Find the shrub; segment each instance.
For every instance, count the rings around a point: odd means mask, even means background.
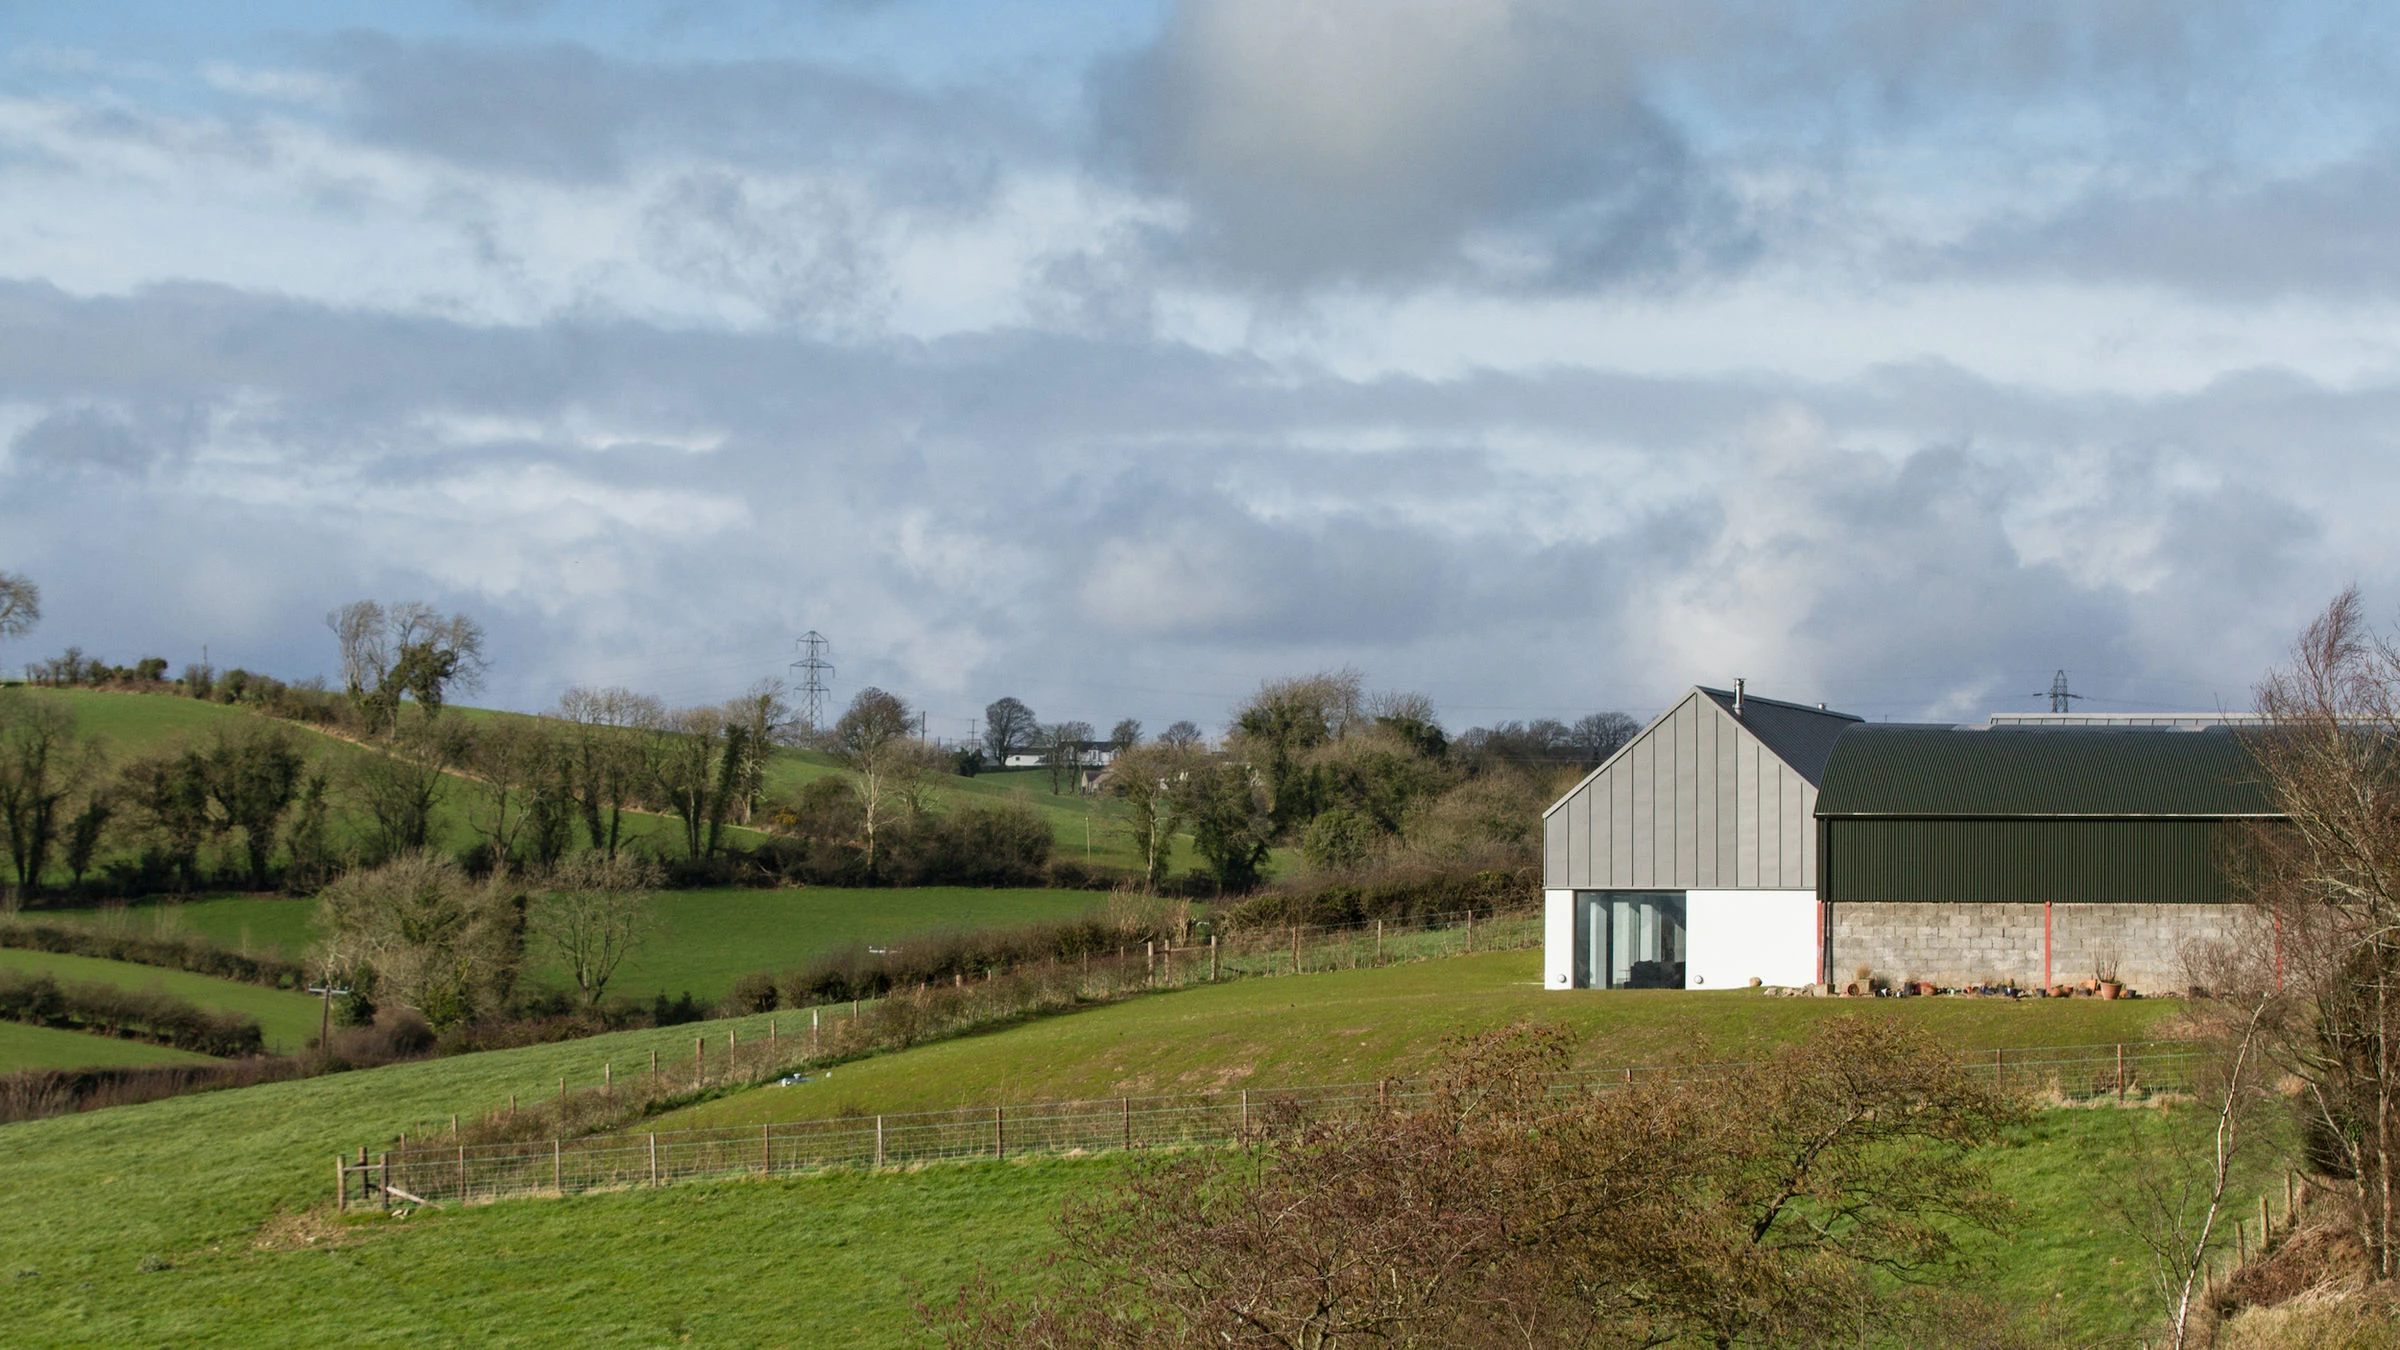
[[[89,1030],[121,1038],[140,1039],[221,1058],[263,1054],[263,1035],[253,1018],[205,1009],[157,989],[129,990],[96,981],[61,985],[48,975],[0,970],[0,1018],[40,1026]]]
[[[774,1011],[779,1005],[779,993],[773,973],[761,971],[738,977],[720,1008],[722,1016],[739,1016]]]

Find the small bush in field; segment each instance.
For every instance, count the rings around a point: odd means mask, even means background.
[[[774,1011],[779,1006],[780,998],[775,978],[772,973],[761,971],[740,976],[733,984],[721,1007],[723,1015],[737,1016]]]

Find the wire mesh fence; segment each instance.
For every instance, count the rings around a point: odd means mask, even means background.
[[[1344,924],[1252,928],[1171,942],[1142,942],[1104,951],[894,989],[882,998],[790,1008],[768,1018],[762,1036],[754,1019],[747,1034],[730,1026],[690,1023],[691,1055],[655,1051],[637,1063],[594,1061],[581,1074],[527,1085],[467,1127],[470,1148],[478,1135],[523,1135],[536,1120],[516,1121],[519,1105],[571,1136],[715,1090],[760,1084],[796,1071],[935,1040],[992,1024],[1151,992],[1233,980],[1356,969],[1479,952],[1530,949],[1542,944],[1542,924],[1538,910],[1486,908]],[[402,1142],[441,1130],[437,1120],[414,1125]]]
[[[1297,1109],[1323,1111],[1421,1103],[1433,1090],[1421,1079],[974,1107],[729,1127],[490,1143],[426,1143],[336,1161],[340,1205],[461,1204],[537,1195],[565,1195],[735,1177],[790,1175],[843,1167],[880,1168],[932,1162],[1221,1145],[1248,1138]],[[2208,1058],[2186,1042],[2145,1042],[2110,1045],[2006,1049],[1972,1052],[1961,1060],[2005,1092],[2062,1101],[2194,1091]],[[1625,1066],[1577,1072],[1554,1081],[1554,1092],[1597,1091],[1632,1082],[1703,1081],[1735,1065]]]

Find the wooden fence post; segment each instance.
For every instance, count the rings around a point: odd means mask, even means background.
[[[335,1160],[337,1212],[347,1212],[347,1178],[345,1168],[345,1156],[337,1152]]]
[[[658,1187],[660,1181],[658,1159],[656,1134],[653,1132],[648,1135],[648,1143],[650,1182],[652,1188]]]
[[[1004,1107],[996,1104],[994,1108],[995,1138],[995,1160],[1005,1160],[1005,1128]]]
[[[1130,1098],[1121,1098],[1121,1116],[1122,1122],[1121,1147],[1129,1151],[1132,1145],[1130,1122]]]
[[[705,1036],[695,1036],[695,1086],[705,1086],[705,1063],[704,1058]]]
[[[389,1173],[389,1150],[379,1152],[377,1156],[377,1189],[385,1207],[389,1207],[390,1200]]]
[[[1210,939],[1210,979],[1212,983],[1217,981],[1219,977],[1219,955],[1218,936],[1212,932]]]
[[[1474,911],[1471,907],[1467,912],[1466,931],[1466,949],[1471,954],[1474,950],[1475,939],[1474,918]]]
[[[1379,918],[1376,922],[1376,933],[1375,964],[1379,967],[1384,963],[1384,949],[1385,921]]]
[[[2115,1046],[2115,1085],[2116,1097],[2119,1105],[2123,1105],[2125,1094],[2124,1044],[2120,1043]]]
[[[604,1093],[613,1095],[613,1064],[609,1062],[604,1062],[603,1071],[603,1087]]]
[[[1247,1089],[1242,1089],[1240,1096],[1240,1126],[1242,1133],[1246,1136],[1248,1131],[1250,1114]]]
[[[653,1089],[655,1090],[659,1076],[659,1052],[654,1048],[651,1053],[651,1074],[653,1081]]]
[[[1299,928],[1295,924],[1291,929],[1292,953],[1292,973],[1296,975],[1300,972],[1301,950]]]
[[[874,1167],[880,1170],[885,1164],[885,1117],[879,1114],[876,1118],[875,1133]]]
[[[1155,987],[1157,961],[1155,940],[1150,940],[1145,943],[1146,955],[1145,953],[1146,968],[1145,981],[1147,986]]]
[[[457,1174],[459,1186],[459,1203],[464,1207],[468,1197],[468,1184],[465,1154],[465,1149],[463,1143],[457,1146]]]
[[[563,1181],[563,1147],[560,1139],[554,1135],[553,1144],[553,1188],[560,1196],[564,1196]]]
[[[771,1154],[771,1123],[762,1123],[762,1162],[761,1166],[762,1176],[771,1176],[772,1169]]]

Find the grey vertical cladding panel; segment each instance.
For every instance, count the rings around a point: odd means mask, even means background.
[[[1652,887],[1652,840],[1653,822],[1652,764],[1657,746],[1657,737],[1648,737],[1637,743],[1629,760],[1630,809],[1628,842],[1629,884],[1635,887]]]
[[[1803,818],[1799,810],[1805,784],[1799,774],[1787,765],[1781,769],[1778,831],[1779,839],[1777,876],[1779,885],[1788,888],[1798,886],[1802,870]]]
[[[1557,852],[1558,870],[1548,884],[1556,888],[1573,888],[1585,886],[1589,879],[1589,824],[1588,805],[1591,788],[1588,784],[1549,818],[1558,828]]]
[[[1720,886],[1716,837],[1718,814],[1718,774],[1716,768],[1719,718],[1708,715],[1714,709],[1696,709],[1695,728],[1696,733],[1694,811],[1695,829],[1695,888],[1716,888]]]
[[[1605,847],[1608,864],[1608,884],[1612,887],[1629,888],[1633,885],[1630,851],[1627,845],[1633,827],[1632,804],[1629,775],[1632,758],[1629,754],[1610,777],[1609,826]]]
[[[1567,802],[1566,806],[1541,818],[1541,886],[1548,891],[1560,891],[1574,885],[1574,878],[1567,874],[1567,839],[1574,834],[1574,819],[1577,815],[1577,802]]]
[[[1733,884],[1744,892],[1759,884],[1759,758],[1759,747],[1743,739],[1732,756],[1738,779],[1733,786]]]
[[[1697,886],[1697,831],[1696,789],[1698,761],[1699,710],[1694,702],[1688,701],[1677,717],[1677,726],[1673,789],[1674,870],[1668,882],[1670,888],[1687,890]]]
[[[1804,783],[1799,806],[1801,838],[1801,864],[1800,875],[1794,884],[1799,888],[1814,889],[1816,884],[1819,834],[1814,817],[1817,794],[1815,787]]]
[[[1741,746],[1738,728],[1728,714],[1717,708],[1719,740],[1718,752],[1720,809],[1717,840],[1720,858],[1720,885],[1729,888],[1738,887],[1740,758]]]

